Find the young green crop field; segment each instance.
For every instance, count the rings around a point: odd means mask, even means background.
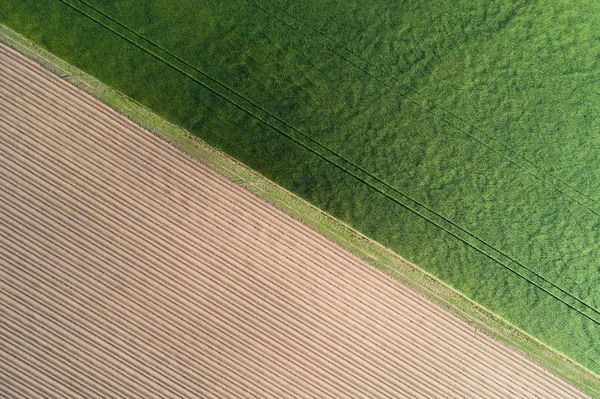
[[[0,21],[66,60],[126,94],[400,254],[514,324],[598,374],[600,370],[600,100],[598,93],[600,4],[585,1],[439,2],[370,0],[365,2],[266,0],[212,1],[0,0]]]

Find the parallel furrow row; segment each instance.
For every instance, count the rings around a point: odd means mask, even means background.
[[[33,210],[29,209],[22,213],[27,214],[31,214]],[[263,307],[267,308],[269,305],[268,303],[264,303]],[[15,207],[20,206],[18,205],[13,203],[12,206]],[[302,339],[303,338],[300,334],[298,337],[298,339]],[[91,241],[96,242],[96,239],[92,239],[88,240]],[[90,220],[86,221],[88,222],[88,223],[92,221]],[[243,300],[243,295],[241,299]],[[213,288],[216,288],[214,285]],[[188,276],[188,278],[190,277],[192,276]],[[332,345],[334,344],[332,341]],[[273,310],[276,311],[276,309]],[[227,292],[226,290],[225,292]]]
[[[68,85],[67,87],[69,87]],[[133,154],[135,154],[134,152]],[[138,142],[138,144],[139,144],[139,143]]]

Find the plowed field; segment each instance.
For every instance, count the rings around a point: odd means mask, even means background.
[[[0,321],[0,395],[8,397],[203,397],[331,397],[335,398],[400,397],[564,398],[585,397],[580,391],[448,313],[288,216],[150,134],[112,110],[6,47],[0,47]]]

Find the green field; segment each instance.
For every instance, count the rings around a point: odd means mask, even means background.
[[[600,373],[600,165],[599,99],[596,81],[600,76],[599,47],[600,6],[581,1],[475,2],[369,1],[354,5],[343,2],[241,1],[160,1],[54,0],[42,1],[0,0],[0,22],[128,95],[424,268],[507,320],[595,372]]]

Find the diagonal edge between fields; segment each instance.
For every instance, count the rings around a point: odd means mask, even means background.
[[[394,202],[404,207],[457,239],[510,272],[525,280],[600,327],[600,321],[588,314],[600,315],[600,311],[554,283],[499,249],[425,205],[397,189],[378,177],[332,150],[313,138],[290,125],[252,101],[242,96],[226,85],[155,43],[83,0],[76,0],[100,16],[93,16],[75,6],[66,0],[60,0],[61,2],[107,29],[163,63],[196,82],[242,111],[257,119],[303,148]],[[153,47],[154,51],[139,43],[137,37]],[[127,36],[129,32],[135,35],[136,39]],[[115,29],[125,29],[127,33],[119,32]],[[325,154],[313,147],[323,149]],[[117,28],[107,25],[116,24]],[[568,299],[560,298],[565,294]],[[307,144],[303,139],[307,140],[312,144]],[[397,198],[398,194],[404,201]],[[217,85],[216,89],[211,82]],[[349,167],[355,170],[350,172]],[[99,18],[106,19],[102,22]],[[583,311],[578,308],[583,307]]]
[[[600,398],[600,380],[596,374],[509,323],[453,289],[432,275],[403,259],[398,255],[298,197],[269,181],[261,175],[223,153],[205,144],[201,140],[157,116],[142,105],[110,88],[76,68],[68,64],[4,27],[0,24],[0,41],[25,54],[74,85],[83,89],[157,135],[224,175],[237,184],[242,186],[328,237],[415,290],[424,296],[495,338],[505,343],[571,382],[585,389],[589,393]]]

